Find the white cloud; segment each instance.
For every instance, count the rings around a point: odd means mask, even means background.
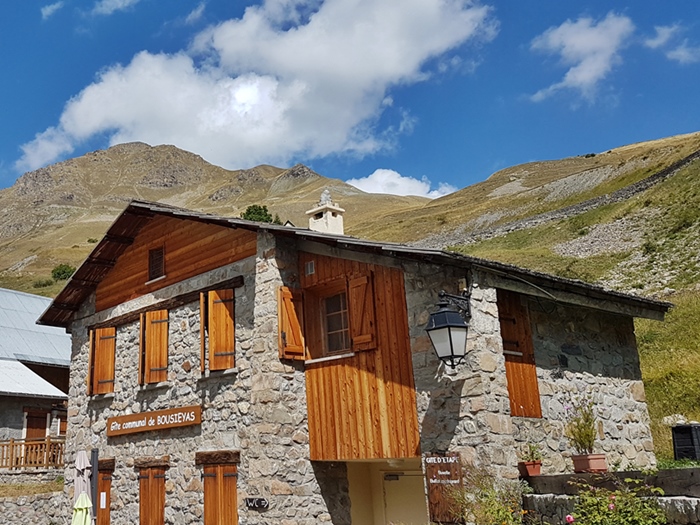
[[[694,47],[689,45],[687,40],[685,40],[680,45],[673,49],[666,52],[666,57],[682,64],[687,64],[700,62],[700,47],[696,46]]]
[[[110,15],[117,11],[125,10],[126,9],[137,4],[141,0],[101,0],[96,2],[92,10],[92,14],[103,15]]]
[[[233,168],[344,153],[362,156],[394,145],[397,134],[409,132],[414,120],[402,109],[387,105],[392,87],[418,82],[430,75],[425,64],[450,52],[454,56],[467,40],[494,38],[498,27],[489,8],[464,0],[374,0],[267,0],[261,5],[247,8],[243,17],[212,26],[196,36],[192,49],[171,55],[141,52],[127,65],[112,66],[66,104],[59,123],[23,146],[23,155],[15,165],[20,169],[33,169],[69,153],[84,140],[107,134],[111,143],[138,140],[154,144],[171,143],[204,156],[208,161]],[[378,130],[378,118],[388,110],[401,121]],[[134,0],[111,1],[110,6],[133,4]]]
[[[652,38],[648,38],[644,40],[644,45],[652,49],[656,49],[665,46],[682,28],[677,24],[669,26],[655,26],[656,35]]]
[[[42,20],[45,20],[52,16],[53,14],[64,6],[64,1],[60,1],[52,4],[47,5],[41,8]]]
[[[196,8],[189,13],[185,19],[185,24],[192,24],[200,20],[203,14],[206,7],[206,2],[201,2]]]
[[[570,67],[561,81],[539,91],[530,98],[534,101],[541,101],[558,91],[565,89],[573,89],[579,91],[583,97],[591,101],[595,98],[597,86],[610,72],[615,65],[621,63],[620,51],[634,31],[634,25],[629,17],[609,13],[604,19],[598,22],[589,17],[582,17],[574,22],[568,20],[559,26],[550,28],[532,41],[531,49],[559,55],[562,64]]]
[[[446,183],[439,183],[437,189],[431,191],[431,184],[427,177],[423,176],[420,180],[415,178],[402,176],[398,172],[388,169],[377,169],[369,176],[357,179],[351,179],[346,182],[354,186],[363,191],[370,193],[382,193],[406,196],[408,195],[426,197],[433,199],[449,194],[458,189]]]

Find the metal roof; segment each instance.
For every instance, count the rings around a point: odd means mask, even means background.
[[[478,268],[534,284],[603,300],[617,302],[657,312],[666,312],[673,304],[613,291],[581,281],[562,278],[521,268],[511,265],[440,250],[411,247],[406,245],[365,240],[343,235],[322,233],[303,228],[254,222],[243,219],[213,215],[153,202],[134,200],[127,207],[114,221],[103,238],[39,319],[39,323],[48,325],[66,327],[71,323],[73,315],[111,269],[119,257],[135,239],[142,227],[157,215],[167,216],[203,222],[231,228],[240,228],[256,231],[266,231],[274,235],[290,237],[322,243],[344,249],[398,258],[466,268]]]
[[[0,395],[7,396],[38,397],[56,399],[67,399],[67,395],[32,371],[27,367],[18,361],[7,359],[0,359]]]
[[[0,289],[0,359],[11,359],[40,364],[68,367],[70,363],[71,343],[70,336],[59,328],[37,325],[36,321],[41,314],[51,303],[51,299],[17,291],[4,289]]]

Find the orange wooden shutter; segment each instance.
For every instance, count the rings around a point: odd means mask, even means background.
[[[204,525],[237,525],[237,469],[235,465],[205,465],[204,470]]]
[[[301,360],[305,359],[305,347],[302,326],[303,313],[302,306],[302,297],[300,291],[281,286],[278,291],[278,314],[279,334],[278,338],[279,352],[280,359],[292,359]]]
[[[165,493],[165,467],[150,467],[141,469],[139,475],[139,520],[141,525],[164,525]]]
[[[111,490],[112,471],[100,470],[98,473],[98,496],[97,501],[94,505],[96,512],[96,525],[110,525]],[[102,506],[102,495],[104,492],[104,506]]]
[[[352,344],[352,351],[358,351],[371,350],[377,348],[376,328],[372,274],[368,274],[350,279],[348,286],[350,319],[349,320]]]
[[[116,328],[114,327],[96,329],[94,332],[93,344],[94,344],[92,369],[92,394],[102,394],[114,391],[114,368],[116,344]]]
[[[158,310],[145,313],[145,382],[148,383],[167,381],[168,354],[168,310]]]
[[[208,331],[209,353],[209,370],[224,370],[235,366],[234,307],[235,301],[233,289],[209,291],[208,296]]]
[[[88,370],[86,380],[86,384],[88,395],[93,395],[93,387],[94,365],[95,343],[94,345],[95,337],[95,331],[90,329],[89,334],[89,355]]]
[[[146,317],[144,313],[140,313],[139,350],[138,373],[138,384],[143,386],[145,378],[145,361],[146,347],[145,343],[146,329]]]
[[[505,358],[506,374],[510,401],[511,415],[527,417],[542,417],[534,354],[528,309],[522,303],[518,294],[498,289],[498,304],[499,318]]]

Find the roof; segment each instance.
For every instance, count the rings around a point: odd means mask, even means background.
[[[348,236],[316,232],[309,229],[255,222],[237,218],[213,215],[153,202],[133,200],[115,220],[103,238],[73,275],[38,321],[42,324],[65,327],[69,325],[74,314],[115,264],[119,257],[135,239],[142,227],[157,215],[193,220],[226,227],[247,229],[253,231],[266,231],[274,235],[327,244],[337,248],[398,258],[466,268],[478,268],[524,281],[530,284],[574,293],[606,301],[613,301],[656,312],[666,312],[673,304],[609,290],[582,281],[567,279],[521,268],[516,266],[440,250],[418,248],[400,244],[364,240]]]
[[[67,399],[67,395],[35,373],[23,364],[18,361],[5,359],[0,359],[0,395],[5,396],[37,397],[57,399]]]
[[[54,327],[37,325],[36,321],[41,314],[51,303],[51,299],[39,296],[12,290],[0,289],[0,359],[11,359],[40,364],[68,367],[70,363],[71,343],[70,336],[63,330]]]

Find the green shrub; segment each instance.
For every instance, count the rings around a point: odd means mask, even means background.
[[[449,493],[455,521],[470,523],[477,525],[521,525],[534,517],[522,508],[522,495],[531,492],[529,485],[523,480],[511,480],[497,477],[487,469],[479,467],[466,466],[463,473],[463,486],[452,489]]]
[[[66,280],[76,271],[75,267],[68,264],[62,263],[53,268],[52,272],[52,276],[54,280]]]
[[[87,241],[89,243],[97,243],[98,241],[98,239],[96,238],[88,238]]]
[[[244,212],[241,216],[242,219],[259,222],[271,223],[274,221],[273,217],[269,212],[267,206],[254,204],[249,206],[248,206]]]
[[[35,288],[41,288],[50,286],[54,284],[54,281],[51,279],[40,279],[36,281],[31,285]]]
[[[623,482],[616,477],[608,475],[598,479],[611,483],[615,489],[595,486],[582,482],[573,482],[579,487],[579,491],[572,515],[567,516],[567,522],[579,525],[660,525],[667,523],[666,517],[657,500],[657,496],[663,495],[663,490],[644,484],[643,480],[633,479],[627,479]]]
[[[567,407],[568,416],[565,428],[565,434],[570,444],[575,450],[577,454],[592,454],[595,441],[597,436],[596,417],[594,411],[594,403],[590,397],[585,397],[574,402],[571,407]]]

